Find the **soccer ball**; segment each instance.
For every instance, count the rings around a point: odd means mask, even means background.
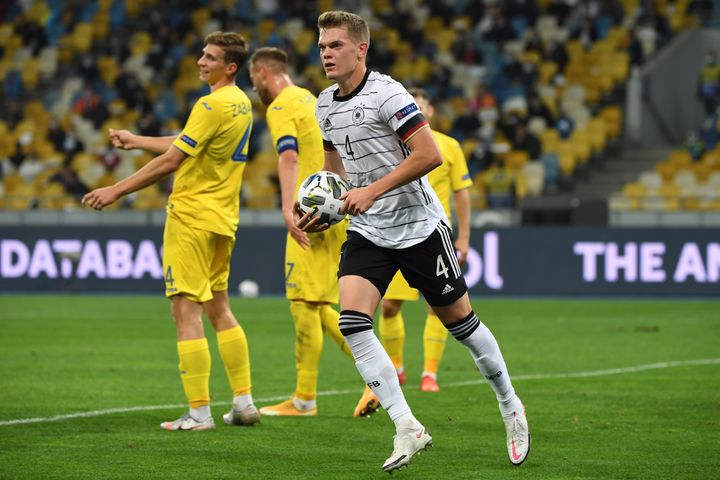
[[[238,286],[238,291],[241,296],[245,298],[256,298],[259,294],[259,288],[258,284],[254,280],[247,279],[240,282]]]
[[[320,171],[309,176],[302,183],[298,191],[298,201],[300,206],[300,210],[305,213],[311,212],[315,212],[313,216],[320,215],[319,224],[328,224],[333,225],[345,218],[345,214],[338,212],[344,201],[338,199],[349,190],[349,184],[337,174],[327,171]]]

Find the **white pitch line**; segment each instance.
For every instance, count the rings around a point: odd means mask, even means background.
[[[678,367],[693,366],[720,365],[720,358],[680,361],[673,361],[618,368],[580,372],[538,374],[516,375],[511,378],[514,381],[598,377]],[[186,408],[187,404],[166,404],[160,405],[142,406],[106,409],[89,411],[60,415],[0,421],[0,426],[6,426],[39,423],[45,423],[78,418],[87,418],[118,413]],[[443,388],[448,388],[475,385],[485,383],[484,378],[468,381],[443,383]],[[318,392],[318,396],[326,397],[360,393],[358,389],[349,390],[333,390]],[[281,396],[258,398],[254,401],[261,403],[283,400],[287,399],[287,395]],[[213,402],[213,405],[228,405],[232,402],[225,401]]]

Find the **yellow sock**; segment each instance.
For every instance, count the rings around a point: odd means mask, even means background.
[[[290,308],[295,324],[296,334],[295,351],[297,378],[295,396],[302,400],[315,400],[317,393],[318,370],[323,343],[322,325],[319,306],[300,301],[291,301]]]
[[[386,317],[381,315],[379,329],[383,346],[390,357],[396,369],[403,368],[403,353],[405,337],[404,321],[401,311],[397,314],[390,317]]]
[[[244,330],[239,325],[235,327],[217,332],[218,347],[224,364],[226,373],[234,396],[243,395],[251,394],[251,379],[249,355],[249,350],[246,336]]]
[[[432,313],[428,313],[423,337],[424,349],[424,372],[436,374],[438,370],[445,348],[448,331],[436,315]]]
[[[320,316],[322,324],[323,332],[329,336],[349,358],[355,360],[347,342],[339,329],[339,314],[330,304],[324,304],[320,306]]]
[[[211,368],[211,358],[208,343],[206,338],[187,340],[177,342],[177,347],[179,358],[179,369],[183,387],[191,408],[196,408],[209,405],[210,400],[209,391],[209,380]]]

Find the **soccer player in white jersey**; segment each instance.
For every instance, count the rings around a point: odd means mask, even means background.
[[[366,69],[366,59],[369,43],[369,26],[362,17],[348,12],[332,11],[321,14],[318,21],[321,62],[328,78],[337,82],[318,96],[317,117],[323,136],[325,151],[325,168],[347,178],[353,187],[344,198],[343,208],[351,217],[346,241],[342,248],[339,271],[340,329],[346,338],[365,383],[374,391],[396,426],[393,452],[381,468],[389,472],[407,465],[415,453],[432,444],[429,432],[414,416],[404,396],[391,360],[373,331],[372,317],[395,272],[400,269],[410,285],[419,289],[451,334],[468,348],[477,366],[495,392],[506,428],[508,453],[513,464],[520,465],[529,453],[530,437],[524,407],[514,390],[502,355],[494,337],[473,311],[453,246],[453,239],[444,210],[424,175],[443,162],[428,124],[411,96],[403,86],[389,77]],[[302,215],[296,207],[297,225],[308,232],[321,231],[330,227],[309,214]]]

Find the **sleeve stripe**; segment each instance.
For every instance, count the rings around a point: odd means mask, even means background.
[[[323,146],[325,151],[335,151],[336,149],[333,144],[332,141],[324,140],[323,141]]]
[[[414,116],[404,124],[396,132],[403,142],[407,141],[411,137],[418,131],[422,128],[429,125],[428,121],[420,114]]]

